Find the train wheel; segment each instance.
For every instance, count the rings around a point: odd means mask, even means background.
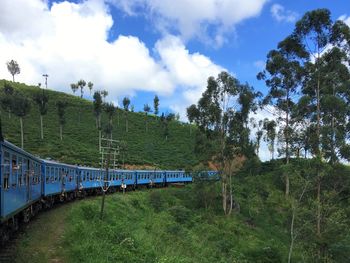
[[[31,215],[31,210],[32,209],[28,208],[24,210],[23,213],[23,221],[24,223],[28,223],[30,221]]]
[[[9,241],[10,237],[10,232],[8,228],[6,227],[8,226],[0,226],[0,243],[2,246],[6,244]]]
[[[11,231],[14,232],[18,231],[19,227],[18,219],[17,217],[13,217],[11,221],[12,221],[11,224]]]

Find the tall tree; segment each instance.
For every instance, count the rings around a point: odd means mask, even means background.
[[[12,112],[14,107],[13,102],[14,89],[13,88],[9,83],[5,82],[3,91],[5,96],[2,97],[0,101],[1,103],[2,108],[7,112],[8,112],[9,120],[11,117],[11,112]]]
[[[254,120],[250,121],[252,122],[253,128],[257,129],[256,130],[256,143],[255,147],[256,151],[256,155],[259,156],[259,153],[261,144],[261,140],[263,137],[263,120],[259,120],[256,124],[256,121]]]
[[[113,117],[116,111],[116,109],[112,103],[105,103],[103,108],[106,113],[108,117],[108,123],[105,129],[105,131],[107,135],[111,139],[112,139],[113,123],[112,124]]]
[[[93,85],[93,84],[90,80],[87,85],[89,89],[90,93],[90,97],[92,95]]]
[[[338,73],[334,74],[336,70],[331,70],[335,65],[343,72],[344,68],[339,63],[339,61],[349,62],[349,58],[342,59],[333,52],[339,52],[345,57],[347,53],[343,47],[343,43],[349,43],[349,29],[344,22],[338,21],[333,24],[329,10],[325,9],[320,9],[308,12],[296,23],[294,33],[295,37],[300,42],[303,49],[308,54],[307,58],[299,58],[303,63],[305,75],[302,90],[303,97],[300,100],[299,107],[306,110],[303,114],[310,122],[315,131],[311,138],[314,142],[312,152],[318,162],[316,172],[316,233],[320,241],[322,233],[321,225],[322,221],[322,202],[321,198],[322,194],[322,177],[321,164],[324,157],[330,152],[329,158],[335,160],[334,149],[349,148],[342,143],[340,147],[335,147],[334,139],[338,138],[333,136],[336,126],[335,119],[337,108],[335,111],[333,107],[338,107],[338,103],[334,104],[334,102],[339,102],[340,114],[343,115],[344,109],[343,102],[349,105],[348,97],[342,97],[344,91],[338,92],[338,87],[342,86],[342,79]],[[329,152],[326,145],[328,135],[332,138],[330,142],[332,146]],[[323,254],[324,248],[320,245],[319,252],[320,257]],[[349,151],[339,151],[340,155]],[[337,84],[330,86],[330,81]],[[345,119],[340,116],[341,122]],[[333,53],[329,58],[328,55],[331,52]],[[340,124],[337,128],[342,129]],[[327,129],[328,131],[324,134]]]
[[[327,170],[323,169],[326,160],[333,164],[342,158],[349,159],[350,148],[344,136],[348,133],[350,128],[348,115],[349,95],[346,88],[348,80],[350,35],[348,26],[343,22],[339,20],[334,23],[328,9],[318,9],[306,13],[296,24],[293,32],[286,40],[281,42],[277,51],[271,57],[272,66],[278,65],[277,70],[273,67],[270,73],[272,84],[277,84],[277,92],[283,87],[284,102],[286,97],[286,86],[291,90],[291,85],[285,85],[290,81],[293,86],[298,85],[299,79],[293,67],[294,64],[301,68],[300,97],[294,111],[296,120],[300,123],[308,123],[307,127],[300,135],[300,140],[304,145],[304,149],[314,158],[313,163],[315,168],[314,173],[316,202],[315,203],[315,232],[318,239],[318,262],[325,251],[322,235],[322,222],[326,221],[327,214],[322,214],[324,201],[326,196],[322,195],[322,183],[327,177]],[[288,143],[292,137],[289,130],[285,133],[288,137]],[[291,98],[289,105],[295,101]],[[282,98],[275,97],[277,102]],[[289,113],[291,108],[285,107]],[[289,65],[289,67],[282,66]]]
[[[101,149],[101,121],[102,103],[102,99],[101,94],[99,91],[95,91],[93,97],[94,101],[93,102],[94,110],[96,121],[96,126],[99,132],[99,149]]]
[[[18,74],[20,74],[20,68],[17,62],[18,61],[12,60],[8,62],[7,63],[7,68],[10,73],[11,74],[13,78],[13,83],[15,80],[14,76]]]
[[[70,85],[73,92],[74,95],[75,93],[78,89],[79,88],[77,84],[73,83],[71,84]]]
[[[47,114],[48,108],[48,95],[46,94],[45,93],[44,89],[41,90],[34,94],[34,98],[33,98],[35,102],[38,106],[39,111],[40,115],[40,135],[42,141],[44,139],[43,126],[43,116]]]
[[[65,113],[66,109],[68,105],[69,104],[65,101],[58,100],[56,104],[57,110],[59,121],[59,129],[60,139],[62,142],[63,138],[63,127],[66,122]]]
[[[273,120],[270,120],[266,118],[264,120],[263,127],[264,131],[265,129],[265,135],[264,140],[268,143],[268,147],[271,154],[271,159],[274,159],[275,147],[275,142],[277,133],[276,130],[277,123]]]
[[[151,109],[149,105],[148,104],[144,104],[145,119],[146,129],[146,133],[148,130],[148,119],[147,121],[148,117],[148,113],[151,112]]]
[[[103,98],[103,102],[105,102],[106,98],[108,95],[108,91],[107,90],[103,90],[100,92]]]
[[[157,116],[159,112],[159,99],[157,95],[156,94],[153,101],[154,109],[154,114]]]
[[[293,121],[291,118],[291,112],[294,105],[293,96],[296,95],[297,89],[302,79],[302,68],[297,58],[299,57],[306,58],[307,54],[302,48],[297,38],[293,36],[289,36],[278,44],[278,49],[270,51],[267,56],[266,69],[258,74],[258,79],[264,79],[267,85],[270,89],[264,101],[264,104],[269,104],[274,106],[278,113],[278,121],[282,126],[280,130],[282,134],[281,139],[284,143],[283,150],[279,151],[285,153],[285,161],[288,165],[290,158],[290,144]],[[285,194],[289,196],[289,175],[285,173]]]
[[[14,112],[16,116],[18,116],[20,120],[21,132],[21,148],[24,149],[24,133],[23,120],[25,117],[29,112],[31,108],[31,105],[29,99],[28,99],[21,94],[15,94],[13,101],[14,108],[13,109]]]
[[[238,80],[233,77],[226,72],[221,72],[216,79],[213,76],[208,79],[207,87],[197,105],[191,106],[187,111],[188,117],[196,122],[201,131],[205,132],[208,138],[210,138],[217,147],[216,162],[221,175],[222,193],[222,204],[225,215],[231,214],[234,204],[232,184],[232,176],[239,170],[245,159],[244,153],[250,143],[247,121],[249,113],[254,107],[254,101],[257,94],[253,92],[252,88],[245,85],[241,85]],[[248,144],[246,147],[240,143]],[[242,122],[236,122],[239,118]]]
[[[130,99],[128,97],[124,97],[123,100],[122,104],[123,103],[125,117],[126,125],[126,132],[128,132],[128,115],[130,103]]]
[[[196,119],[198,118],[200,114],[196,106],[196,105],[192,104],[194,105],[191,105],[191,106],[187,108],[187,116],[190,123],[190,136],[192,133],[192,124],[195,120]]]
[[[84,88],[86,85],[86,81],[82,79],[80,80],[79,80],[77,84],[78,88],[80,88],[81,95],[80,96],[82,99],[83,97],[84,92]]]

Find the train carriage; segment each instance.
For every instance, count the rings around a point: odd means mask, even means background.
[[[0,155],[1,163],[0,178],[1,182],[0,197],[1,210],[0,215],[1,222],[13,217],[21,212],[23,212],[24,221],[29,220],[30,214],[38,208],[36,207],[30,207],[36,202],[40,200],[42,191],[41,176],[41,160],[38,158],[28,153],[16,146],[6,141],[2,141],[0,144]]]
[[[186,173],[185,171],[165,171],[166,181],[168,183],[179,183],[192,182],[192,177],[190,173]]]
[[[43,177],[43,194],[45,197],[60,194],[68,193],[76,190],[77,186],[76,180],[77,174],[77,166],[69,165],[48,160],[42,160],[42,168],[41,166]]]
[[[102,183],[105,177],[105,171],[97,168],[87,167],[79,167],[77,168],[78,174],[78,179],[77,181],[79,189],[92,190],[100,190],[101,187],[103,183]],[[110,176],[106,177],[109,178]]]

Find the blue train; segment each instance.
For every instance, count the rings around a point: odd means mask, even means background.
[[[92,194],[98,194],[102,192],[102,183],[106,177],[109,185],[109,192],[115,192],[122,186],[134,189],[139,186],[161,186],[171,183],[187,183],[192,182],[192,175],[183,171],[137,170],[109,170],[107,177],[106,171],[96,168],[71,165],[41,159],[27,152],[5,140],[0,142],[0,158],[1,162],[0,173],[0,242],[3,243],[9,239],[10,234],[18,229],[20,222],[27,222],[39,211],[44,208],[49,208],[56,202],[70,200]],[[208,176],[216,176],[216,171],[209,171]]]

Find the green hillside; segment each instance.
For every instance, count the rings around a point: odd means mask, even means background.
[[[44,118],[44,140],[40,140],[40,117],[38,108],[32,99],[34,94],[40,91],[38,87],[9,82],[16,91],[31,99],[31,109],[29,115],[24,118],[24,146],[25,150],[45,158],[49,157],[53,159],[72,164],[98,165],[99,156],[98,147],[98,131],[96,127],[92,101],[64,93],[51,90],[45,90],[49,97],[49,106],[48,113]],[[137,165],[146,165],[159,168],[184,168],[192,166],[199,162],[198,158],[193,154],[194,142],[194,135],[190,133],[190,125],[171,120],[169,126],[169,135],[165,140],[164,129],[159,118],[154,116],[147,116],[148,124],[148,130],[146,134],[145,123],[146,114],[129,112],[128,132],[125,131],[125,118],[123,110],[118,110],[113,119],[113,139],[122,140],[127,143],[127,149],[124,160],[126,164]],[[20,125],[19,118],[12,114],[10,119],[7,112],[1,109],[3,132],[5,138],[20,147]],[[58,117],[56,105],[57,100],[65,100],[69,105],[66,110],[66,123],[63,129],[63,141],[60,141]],[[0,97],[5,96],[3,89],[5,81],[0,79]],[[102,126],[106,122],[107,116],[102,114]],[[79,110],[81,114],[81,119],[79,123]]]
[[[286,199],[280,175],[281,161],[262,163],[256,177],[243,172],[232,179],[235,189],[235,200],[240,204],[235,209],[231,216],[224,216],[222,211],[220,182],[198,181],[183,188],[171,188],[142,190],[106,195],[104,219],[100,220],[101,197],[91,198],[69,203],[40,214],[38,219],[33,222],[17,245],[15,262],[107,262],[202,263],[209,262],[231,263],[235,262],[246,263],[287,262],[291,243],[291,221],[295,212],[294,229],[296,234],[290,262],[349,262],[350,254],[350,239],[349,226],[350,200],[345,198],[340,202],[323,205],[327,215],[323,222],[323,237],[320,241],[315,234],[315,208],[313,187],[309,186],[302,201],[297,201],[292,197]],[[333,183],[340,179],[347,186],[349,169],[343,166],[336,172],[341,176],[333,177]],[[293,161],[296,172],[305,172],[309,170],[307,161]],[[320,242],[326,248],[325,255],[319,259],[317,246]],[[295,173],[293,188],[295,196],[298,191],[296,182],[298,177]]]

